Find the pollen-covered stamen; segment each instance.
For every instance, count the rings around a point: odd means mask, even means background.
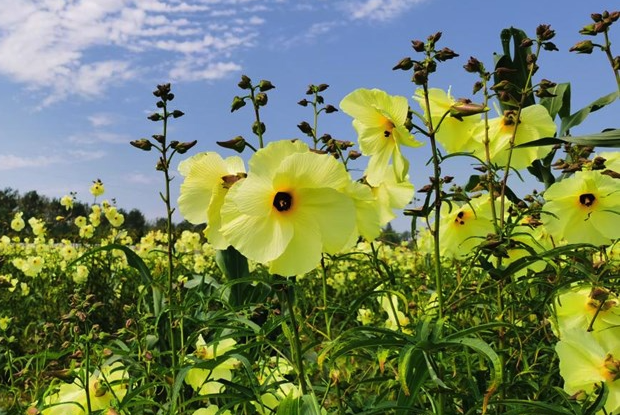
[[[288,211],[292,206],[292,197],[289,193],[283,192],[277,192],[274,198],[273,202],[273,206],[280,212],[284,211]]]
[[[463,225],[465,224],[465,221],[463,219],[465,215],[465,213],[461,211],[461,212],[458,213],[456,218],[455,218],[454,222],[458,224]]]
[[[590,207],[593,205],[596,200],[596,198],[593,194],[589,193],[585,194],[583,194],[579,196],[579,201],[583,206]]]
[[[385,132],[384,130],[384,134],[383,132],[385,138],[389,138],[391,134],[391,132],[386,130]]]

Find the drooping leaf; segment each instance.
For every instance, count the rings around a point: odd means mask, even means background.
[[[541,98],[540,103],[542,105],[547,109],[552,119],[558,116],[563,119],[570,115],[570,106],[571,90],[570,83],[561,83],[547,90],[556,96],[552,97],[547,97]]]
[[[594,112],[614,102],[618,97],[618,92],[613,92],[611,93],[599,98],[580,110],[573,114],[562,118],[562,121],[559,136],[565,136],[570,129],[582,123],[590,113]]]
[[[611,129],[598,133],[576,136],[565,136],[557,138],[553,137],[546,137],[526,143],[514,147],[516,148],[542,146],[569,143],[586,146],[603,147],[609,147],[616,148],[620,147],[620,129]]]

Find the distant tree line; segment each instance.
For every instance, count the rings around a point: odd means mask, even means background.
[[[91,212],[90,205],[76,200],[73,204],[73,208],[68,210],[60,204],[60,199],[40,195],[35,191],[29,191],[23,194],[12,188],[6,188],[0,191],[0,236],[15,233],[11,229],[11,222],[18,211],[23,213],[22,219],[27,223],[29,218],[35,217],[46,222],[47,238],[74,240],[78,238],[77,228],[73,221],[79,216],[88,216]],[[147,220],[142,212],[135,208],[128,211],[118,207],[118,211],[124,215],[124,221],[122,228],[136,241],[149,232],[156,229],[164,230],[166,226],[166,218],[160,218],[153,220]],[[186,221],[175,225],[175,233],[179,233],[185,230],[200,230],[203,226],[195,226]],[[98,228],[98,233],[107,234],[112,227],[102,214],[101,223]],[[27,224],[25,229],[19,233],[26,235],[32,233]]]

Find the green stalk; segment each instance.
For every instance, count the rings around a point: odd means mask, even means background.
[[[292,291],[295,287],[292,285],[284,288],[287,306],[288,308],[290,321],[292,326],[293,334],[292,344],[293,348],[293,355],[299,379],[302,395],[306,395],[308,391],[303,363],[302,346],[299,337],[299,331],[295,314]]]
[[[324,310],[323,310],[325,321],[326,327],[326,331],[328,339],[331,340],[331,327],[330,320],[327,313],[328,308],[327,291],[327,281],[326,283],[327,275],[327,270],[325,264],[324,257],[321,258],[322,280],[322,286],[323,306]]]
[[[259,144],[259,148],[264,148],[263,133],[261,128],[260,127],[261,124],[259,110],[259,106],[255,98],[255,90],[254,88],[250,88],[250,96],[253,106],[257,125],[259,126],[257,131],[258,133]]]
[[[620,70],[614,68],[614,59],[610,49],[611,45],[608,34],[609,30],[608,28],[604,31],[605,45],[603,49],[611,65],[616,80],[618,92],[620,98]]]

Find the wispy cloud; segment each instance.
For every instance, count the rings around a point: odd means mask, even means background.
[[[68,137],[68,141],[75,144],[95,144],[99,143],[118,144],[128,144],[133,138],[126,134],[95,130],[95,131],[76,133]]]
[[[257,14],[269,9],[246,0],[109,0],[103,1],[81,0],[2,0],[2,8],[12,12],[0,14],[0,73],[29,88],[47,93],[42,106],[48,105],[72,95],[89,97],[101,95],[109,85],[127,81],[145,73],[157,79],[169,74],[153,73],[152,52],[166,52],[166,61],[195,60],[202,65],[182,65],[184,70],[172,69],[177,78],[182,74],[188,80],[213,79],[241,69],[232,57],[238,49],[251,45],[265,19]]]
[[[350,13],[350,17],[355,20],[361,20],[359,19],[378,21],[386,21],[397,17],[417,4],[424,2],[426,0],[366,0],[362,1],[354,0],[347,0],[342,3],[343,8]]]
[[[13,155],[0,155],[0,171],[6,171],[24,168],[32,168],[43,167],[58,163],[62,161],[58,156],[45,156],[25,157]]]
[[[130,183],[149,185],[156,183],[157,181],[155,177],[146,175],[141,173],[132,173],[134,174],[130,174],[126,177],[126,181]]]
[[[107,152],[100,150],[91,151],[81,150],[71,150],[67,153],[73,158],[83,161],[90,161],[100,159],[106,156]]]
[[[92,126],[96,128],[100,127],[111,126],[114,122],[114,115],[107,113],[97,113],[87,117]]]

